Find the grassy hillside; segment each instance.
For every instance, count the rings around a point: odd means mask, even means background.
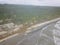
[[[18,24],[27,22],[31,22],[35,20],[40,21],[49,20],[55,18],[60,17],[60,7],[55,7],[41,6],[36,6],[22,5],[15,5],[3,4],[5,5],[0,4],[0,20],[3,20],[3,23],[9,22],[4,20],[8,19],[12,19],[12,22],[14,22]],[[1,24],[1,23],[0,22],[0,24]]]

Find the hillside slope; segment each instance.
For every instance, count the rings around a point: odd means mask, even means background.
[[[3,23],[2,24],[9,21],[4,21],[7,19],[12,19],[12,22],[19,24],[22,23],[34,21],[34,20],[41,21],[47,20],[55,18],[60,17],[60,7],[55,7],[41,6],[33,6],[29,5],[31,6],[27,5],[15,5],[3,4],[5,5],[0,4],[0,20],[3,20]]]

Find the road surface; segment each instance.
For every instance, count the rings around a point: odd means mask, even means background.
[[[0,43],[0,45],[59,45],[59,43],[57,42],[58,41],[55,35],[56,35],[55,32],[57,30],[58,30],[55,26],[56,25],[56,22],[50,24],[45,26],[46,26],[41,29],[37,28],[36,31],[34,31],[27,34],[27,35],[24,35],[22,34],[22,35],[18,35],[12,38],[8,39]],[[56,40],[57,40],[57,41]]]

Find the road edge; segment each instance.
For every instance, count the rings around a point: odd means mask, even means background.
[[[31,30],[38,27],[41,27],[43,25],[47,25],[47,24],[55,22],[60,20],[60,18],[58,18],[48,21],[41,23],[34,25],[26,29],[28,30],[24,33],[27,34],[33,31],[37,31],[35,30]]]
[[[48,21],[41,23],[34,25],[28,28],[27,29],[27,30],[24,35],[28,34],[28,33],[32,32],[31,28],[32,29],[33,29],[39,26],[40,26],[51,23],[59,20],[60,18],[58,18]],[[4,41],[13,37],[17,36],[19,33],[12,35],[8,37],[1,40],[0,39],[0,43]],[[34,31],[36,30],[33,30],[33,32]]]

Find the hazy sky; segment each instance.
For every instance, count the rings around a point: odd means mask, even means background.
[[[3,3],[7,4],[5,3],[12,4],[18,4],[31,5],[37,5],[50,6],[60,6],[60,0],[0,0],[0,3],[5,4]]]

